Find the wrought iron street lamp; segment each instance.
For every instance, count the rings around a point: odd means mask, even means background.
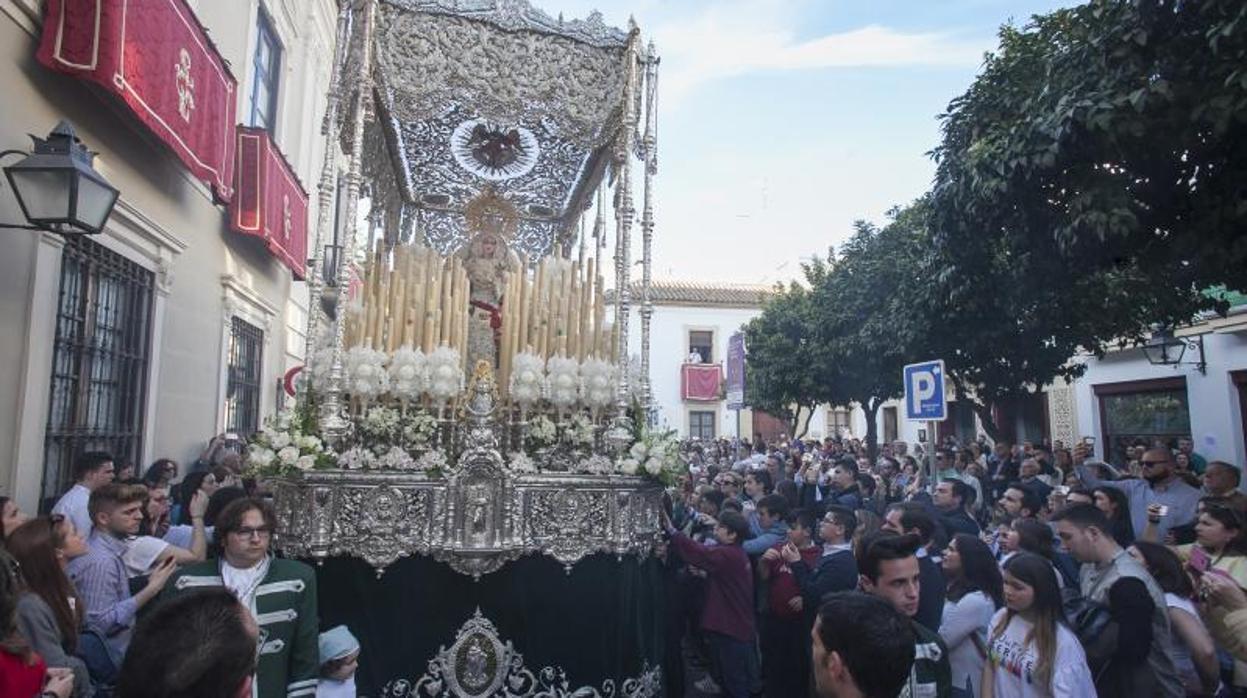
[[[1141,347],[1150,364],[1157,365],[1182,365],[1185,354],[1188,349],[1199,351],[1199,360],[1184,362],[1188,365],[1195,365],[1202,374],[1206,374],[1206,364],[1203,338],[1201,334],[1191,338],[1174,336],[1172,329],[1168,328],[1156,328],[1148,339]]]
[[[85,148],[68,122],[62,120],[45,140],[31,135],[34,145],[33,152],[28,154],[18,150],[0,152],[0,157],[15,154],[27,155],[19,162],[3,169],[29,225],[0,225],[2,227],[43,230],[66,234],[97,234],[101,232],[120,194],[93,167],[94,154]]]

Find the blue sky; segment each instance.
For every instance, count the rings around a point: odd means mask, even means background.
[[[659,81],[660,114],[655,253],[657,276],[704,281],[752,283],[791,279],[801,259],[820,254],[849,236],[854,219],[882,221],[888,208],[910,201],[928,189],[935,168],[926,153],[939,141],[937,115],[972,82],[984,53],[995,47],[998,26],[1074,3],[1044,0],[532,0],[549,13],[582,18],[596,7],[610,24],[623,27],[631,13],[663,57]]]

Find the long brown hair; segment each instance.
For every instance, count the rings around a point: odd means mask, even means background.
[[[0,652],[18,657],[27,666],[33,666],[37,660],[37,656],[32,650],[29,644],[18,631],[16,625],[16,607],[18,595],[16,565],[4,548],[0,548]]]
[[[1035,674],[1038,685],[1050,692],[1055,666],[1057,647],[1058,623],[1063,622],[1063,610],[1057,574],[1051,563],[1040,555],[1026,552],[1020,552],[1009,558],[1003,570],[1033,589],[1033,601],[1030,610],[1035,622],[1024,641],[1024,645],[1034,644],[1037,657]],[[1006,607],[1006,611],[992,632],[992,641],[1002,635],[1017,612]]]
[[[56,514],[51,517],[34,518],[15,529],[8,539],[7,544],[10,553],[19,564],[21,589],[39,595],[52,611],[61,635],[61,646],[71,653],[76,645],[85,610],[82,601],[57,560],[56,551],[65,544],[65,536],[63,532],[66,520]]]

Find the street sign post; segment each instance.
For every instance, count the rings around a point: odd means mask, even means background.
[[[904,399],[907,419],[914,421],[926,421],[927,425],[929,470],[932,482],[937,474],[935,470],[935,450],[937,442],[937,422],[947,419],[947,406],[945,398],[945,379],[944,364],[942,359],[906,365],[903,370]]]
[[[726,396],[728,409],[734,410],[736,419],[736,436],[739,441],[741,428],[740,419],[740,411],[744,408],[745,398],[745,372],[746,352],[743,332],[736,332],[729,338],[727,356]]]

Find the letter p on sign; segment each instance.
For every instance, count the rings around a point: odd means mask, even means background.
[[[907,419],[917,421],[941,421],[946,418],[945,385],[943,360],[937,360],[904,366],[903,378]]]

